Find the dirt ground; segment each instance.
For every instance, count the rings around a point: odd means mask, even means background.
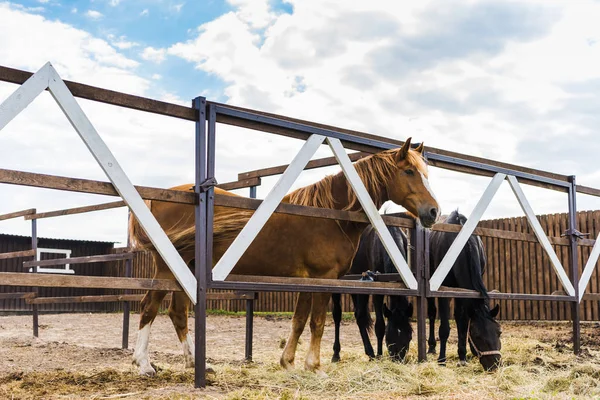
[[[129,338],[130,349],[120,350],[122,314],[64,314],[40,316],[40,338],[31,337],[31,316],[0,316],[0,398],[15,399],[69,399],[73,398],[116,399],[259,398],[462,398],[588,398],[600,395],[600,345],[598,324],[583,324],[583,353],[579,358],[572,355],[570,324],[564,323],[503,323],[503,340],[504,366],[494,374],[484,373],[476,359],[471,360],[468,367],[456,367],[456,329],[452,329],[448,368],[438,367],[433,360],[423,363],[416,363],[416,343],[412,343],[408,364],[399,364],[383,359],[369,362],[363,352],[360,337],[353,321],[344,321],[342,329],[342,363],[331,364],[333,329],[331,319],[326,327],[322,348],[322,363],[329,378],[319,378],[301,369],[309,340],[308,328],[303,335],[297,356],[295,373],[281,370],[278,364],[280,354],[290,329],[290,316],[260,316],[255,318],[254,341],[254,363],[243,363],[244,352],[245,318],[240,316],[209,315],[208,320],[207,355],[216,372],[210,376],[208,389],[198,390],[193,389],[193,371],[184,369],[180,346],[169,318],[160,314],[154,323],[150,342],[151,360],[158,368],[158,376],[151,378],[139,377],[131,361],[137,328],[137,316],[133,315]]]

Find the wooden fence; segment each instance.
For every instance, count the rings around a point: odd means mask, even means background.
[[[489,264],[483,278],[489,290],[497,289],[501,292],[548,294],[562,289],[548,258],[538,243],[483,237]],[[570,306],[566,303],[534,301],[521,301],[503,300],[499,302],[501,309],[499,318],[506,320],[570,320]],[[259,293],[255,306],[255,312],[289,312],[294,310],[297,293]],[[500,229],[533,234],[525,217],[483,221],[479,222],[480,227]],[[549,236],[559,237],[568,227],[568,214],[552,214],[538,216],[542,226]],[[581,232],[590,234],[589,238],[596,238],[600,229],[600,211],[583,211],[578,213],[578,228]],[[234,300],[210,300],[206,308],[233,311],[245,311],[245,302]],[[600,320],[599,301],[585,300],[582,304],[582,320]],[[147,254],[141,253],[134,261],[134,277],[150,277]],[[568,268],[569,247],[555,245],[554,248],[563,265]],[[580,246],[578,255],[581,272],[591,250],[590,246]],[[594,271],[590,284],[591,292],[596,293],[600,292],[600,275]],[[342,311],[353,311],[352,303],[349,295],[342,295]],[[112,305],[117,312],[122,306],[118,302]]]

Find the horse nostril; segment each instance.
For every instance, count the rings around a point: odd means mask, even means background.
[[[430,216],[434,219],[436,219],[438,215],[438,209],[434,207],[430,209]]]

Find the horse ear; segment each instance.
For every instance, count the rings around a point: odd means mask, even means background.
[[[490,312],[491,317],[494,318],[499,314],[499,306],[497,303],[496,305]]]
[[[421,142],[417,148],[414,150],[422,154],[424,150],[424,142]]]
[[[390,319],[392,315],[391,311],[388,308],[386,304],[387,303],[383,303],[383,313],[386,318]]]
[[[407,316],[408,318],[412,318],[413,314],[413,306],[412,302],[410,302],[408,303],[407,312]]]
[[[405,159],[409,151],[412,138],[410,136],[405,142],[398,152],[396,157],[396,161],[399,162]]]

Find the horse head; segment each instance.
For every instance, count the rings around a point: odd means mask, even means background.
[[[394,159],[397,167],[387,184],[387,192],[389,200],[406,208],[409,212],[418,217],[421,223],[425,227],[429,227],[435,223],[439,213],[439,206],[435,197],[428,183],[428,170],[427,165],[422,155],[423,151],[423,142],[414,150],[410,148],[411,138],[409,138],[400,149],[394,151]]]
[[[413,305],[404,298],[404,301],[394,301],[394,295],[390,303],[391,311],[384,302],[383,309],[384,315],[387,319],[386,333],[385,337],[389,355],[394,361],[403,361],[406,357],[412,337],[413,332],[410,320],[413,314]]]
[[[471,308],[469,311],[469,318],[467,336],[472,353],[478,357],[481,364],[486,371],[493,371],[500,365],[501,359],[501,343],[500,339],[501,331],[501,327],[495,318],[498,314],[500,308],[497,304],[491,311],[485,302],[483,306]]]

